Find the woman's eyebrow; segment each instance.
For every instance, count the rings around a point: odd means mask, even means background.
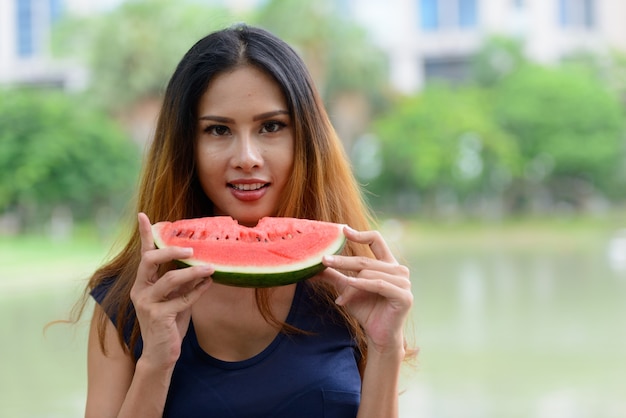
[[[264,113],[254,116],[253,119],[255,121],[266,119],[276,116],[281,115],[289,115],[289,112],[286,110],[281,110],[283,109]]]
[[[277,110],[263,113],[253,116],[253,121],[257,121],[270,118],[275,116],[282,115],[289,115],[289,111],[280,109],[282,110]],[[234,123],[234,119],[226,117],[214,115],[204,115],[199,117],[199,120],[208,120],[217,122],[222,123]]]
[[[199,120],[208,120],[223,123],[233,123],[234,119],[219,116],[211,115],[205,115],[199,117]]]

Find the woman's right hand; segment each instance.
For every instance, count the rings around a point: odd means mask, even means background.
[[[178,359],[180,355],[182,341],[188,329],[191,316],[191,307],[200,297],[212,282],[210,277],[215,270],[209,266],[196,266],[168,271],[159,278],[159,266],[177,259],[190,258],[194,254],[191,248],[174,247],[159,249],[155,247],[149,218],[143,213],[139,213],[138,218],[141,241],[141,259],[134,284],[130,293],[139,323],[143,343],[142,362],[147,362],[153,367],[171,370]]]

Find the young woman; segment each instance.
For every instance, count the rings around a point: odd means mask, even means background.
[[[394,417],[398,415],[398,380],[401,363],[408,356],[403,330],[412,302],[408,268],[399,264],[378,232],[369,230],[370,219],[342,148],[302,60],[288,45],[262,29],[241,25],[208,35],[192,47],[178,65],[167,88],[155,135],[145,163],[138,198],[138,216],[135,231],[121,251],[93,275],[87,289],[97,302],[91,326],[88,349],[88,393],[86,417]],[[150,222],[226,214],[251,227],[263,216],[287,216],[348,224],[344,231],[349,241],[343,253],[323,260],[328,268],[314,278],[297,284],[261,290],[224,286],[211,282],[212,267],[172,268],[173,260],[191,256],[189,248],[154,249]]]

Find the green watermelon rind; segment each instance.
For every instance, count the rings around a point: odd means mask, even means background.
[[[274,287],[287,285],[299,282],[313,277],[322,271],[326,268],[321,261],[319,263],[297,270],[286,271],[271,273],[253,273],[233,272],[218,270],[220,266],[214,266],[216,269],[212,276],[212,280],[216,283],[237,287],[260,288]],[[184,267],[205,264],[196,260],[177,260]],[[338,254],[342,251],[346,241],[344,236],[342,245],[334,254]]]
[[[325,269],[322,259],[323,255],[336,255],[341,253],[346,243],[346,238],[342,231],[345,225],[337,224],[339,233],[337,239],[325,249],[324,253],[319,253],[301,262],[297,266],[291,265],[289,270],[280,270],[281,266],[269,267],[225,266],[210,264],[216,269],[210,278],[216,283],[237,287],[258,288],[264,288],[282,286],[296,283],[313,277]],[[209,264],[202,260],[192,258],[175,260],[180,267],[203,265]],[[161,248],[165,246],[153,229],[154,241],[157,248]]]

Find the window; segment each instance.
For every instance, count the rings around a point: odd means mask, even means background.
[[[439,15],[438,0],[420,0],[420,7],[421,25],[422,29],[427,30],[434,30],[438,28],[439,24]]]
[[[419,13],[421,29],[425,31],[434,31],[442,29],[461,28],[475,28],[478,23],[478,0],[419,0]]]
[[[567,26],[570,16],[571,13],[568,0],[559,0],[559,21],[562,27],[563,26]]]
[[[453,85],[459,84],[469,81],[471,71],[470,64],[470,58],[463,56],[451,56],[447,57],[439,57],[425,58],[423,64],[425,82],[441,81],[449,83]]]
[[[63,7],[62,0],[49,0],[50,22],[54,23],[58,21],[61,17],[63,13]]]
[[[586,27],[591,28],[595,26],[594,0],[583,0],[583,6],[584,24]]]
[[[562,27],[570,27],[593,28],[595,25],[595,0],[559,0],[559,22]]]
[[[463,28],[469,28],[476,27],[477,23],[477,7],[476,0],[458,0],[458,4],[459,26]]]
[[[33,55],[35,51],[34,29],[33,20],[33,9],[32,0],[16,0],[16,28],[17,54],[21,57],[28,57]]]

